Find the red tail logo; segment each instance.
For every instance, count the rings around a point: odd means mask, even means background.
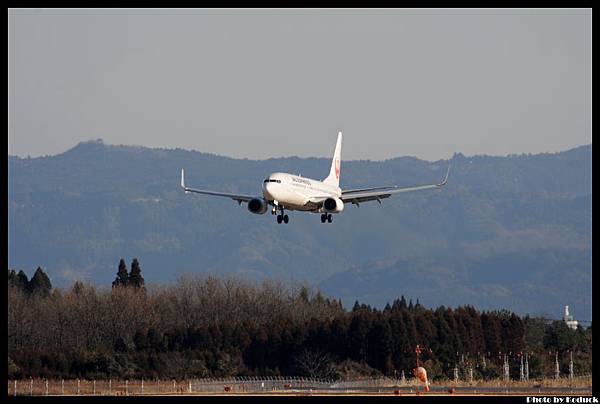
[[[336,159],[335,164],[335,169],[336,177],[339,181],[340,167],[340,160],[338,159]]]

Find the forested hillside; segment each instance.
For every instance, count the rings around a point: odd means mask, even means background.
[[[567,303],[577,319],[591,319],[591,145],[563,152],[502,157],[456,155],[450,160],[427,162],[409,156],[383,161],[342,161],[341,184],[344,189],[393,184],[408,186],[440,181],[449,163],[453,165],[446,188],[398,195],[379,203],[364,203],[358,208],[350,206],[330,224],[322,225],[317,215],[291,213],[289,225],[277,225],[272,215],[254,215],[231,200],[184,194],[179,188],[179,170],[184,167],[189,186],[260,195],[261,180],[273,171],[285,171],[322,179],[329,170],[329,158],[282,158],[259,161],[228,158],[192,151],[106,145],[99,141],[82,143],[62,154],[37,158],[9,158],[9,269],[44,268],[57,286],[65,286],[76,280],[90,280],[100,286],[111,284],[114,273],[114,256],[138,256],[143,263],[147,283],[172,282],[182,273],[236,274],[250,280],[273,279],[290,284],[305,281],[342,300],[347,309],[357,300],[379,307],[403,295],[427,307],[469,305],[486,309],[505,308],[521,314],[544,314],[557,318]]]

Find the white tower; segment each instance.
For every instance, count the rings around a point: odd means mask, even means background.
[[[565,308],[563,320],[564,320],[568,327],[574,330],[577,329],[578,323],[576,320],[573,320],[573,315],[572,317],[569,313],[569,306],[567,305],[566,304]]]

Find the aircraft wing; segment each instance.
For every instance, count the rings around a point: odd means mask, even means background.
[[[256,196],[252,196],[235,194],[220,192],[190,188],[185,186],[184,177],[184,171],[182,168],[181,173],[181,186],[186,193],[190,193],[189,192],[202,194],[216,196],[227,197],[232,199],[236,201],[240,204],[243,202],[247,202],[257,197]]]
[[[420,190],[438,188],[443,186],[447,183],[450,167],[448,167],[445,177],[440,183],[410,187],[401,187],[395,186],[360,189],[354,190],[342,191],[341,200],[345,203],[350,203],[357,204],[363,202],[374,200],[381,201],[379,200],[387,198],[396,193],[409,192]]]

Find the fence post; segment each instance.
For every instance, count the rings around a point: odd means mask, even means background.
[[[94,378],[93,380],[93,394],[95,397],[96,393],[96,382]]]
[[[48,396],[48,379],[45,379],[45,395]]]
[[[16,398],[17,392],[17,381],[15,378],[14,383],[14,395]]]
[[[173,393],[175,393],[176,389],[176,383],[174,379],[172,385],[173,385],[172,390]]]
[[[30,376],[30,395],[33,395],[33,380]]]
[[[113,380],[109,379],[109,395],[112,395],[111,390],[112,381]]]
[[[80,379],[77,379],[77,395],[80,395]]]
[[[190,381],[189,379],[188,384],[188,393],[192,393],[191,379]]]
[[[125,383],[125,387],[126,397],[128,394],[128,380],[126,380]]]
[[[61,395],[64,395],[64,379],[61,379]]]

